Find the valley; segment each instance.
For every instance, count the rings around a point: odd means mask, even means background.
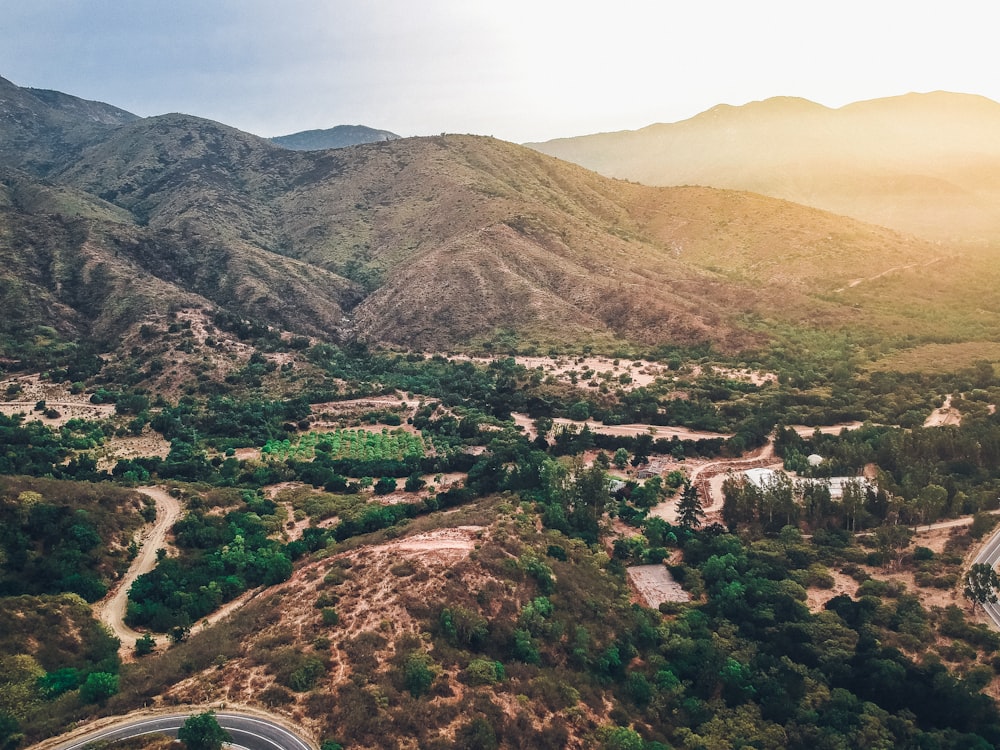
[[[238,708],[269,715],[316,748],[691,748],[989,747],[1000,745],[1000,635],[981,607],[1000,584],[969,577],[994,535],[1000,507],[1000,269],[986,219],[963,236],[814,207],[767,195],[763,184],[655,187],[603,176],[519,145],[479,136],[393,137],[340,148],[295,149],[184,113],[141,118],[113,107],[0,82],[0,676],[0,748],[56,747],[67,730],[147,711],[166,715]],[[160,747],[157,737],[127,740],[124,748]],[[848,186],[874,178],[854,168]]]

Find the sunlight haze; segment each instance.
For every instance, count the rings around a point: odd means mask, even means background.
[[[654,3],[629,0],[612,5],[516,0],[502,4],[437,0],[416,4],[392,0],[367,3],[240,0],[114,3],[106,0],[6,2],[0,37],[0,74],[21,86],[55,89],[121,106],[143,116],[179,111],[214,119],[266,137],[339,124],[363,124],[409,135],[467,131],[522,142],[683,120],[720,103],[739,104],[775,96],[799,96],[830,106],[917,91],[950,90],[1000,99],[991,26],[980,3],[960,2],[948,6],[901,2],[824,4],[787,2]]]

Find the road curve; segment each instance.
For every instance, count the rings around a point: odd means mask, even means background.
[[[152,571],[156,564],[156,552],[163,546],[168,532],[181,515],[181,503],[160,487],[148,486],[136,488],[140,492],[154,499],[156,506],[156,520],[151,529],[144,535],[140,552],[132,562],[126,574],[109,593],[106,597],[96,604],[94,608],[96,616],[121,640],[121,655],[131,654],[134,641],[142,635],[128,627],[124,622],[129,588],[140,575]]]
[[[995,568],[1000,560],[1000,529],[998,529],[984,545],[980,549],[972,563],[979,564],[983,563]],[[1000,629],[1000,602],[996,603],[987,603],[983,605],[984,610],[996,627]]]
[[[228,711],[220,711],[215,714],[218,722],[232,737],[232,746],[249,750],[314,750],[314,745],[287,727],[266,717],[247,713]],[[195,712],[183,713],[174,713],[152,716],[148,715],[122,719],[113,725],[83,733],[75,732],[71,739],[59,740],[49,740],[35,747],[39,750],[79,750],[88,744],[100,741],[107,742],[152,734],[162,734],[174,737],[187,718]]]

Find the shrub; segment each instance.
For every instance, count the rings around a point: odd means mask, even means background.
[[[402,673],[403,686],[415,697],[419,697],[429,691],[438,670],[428,654],[422,651],[413,651],[406,658],[403,664]]]
[[[479,658],[471,661],[465,671],[465,676],[468,684],[476,686],[479,685],[488,685],[495,684],[504,680],[506,675],[502,662]]]
[[[105,700],[118,692],[119,686],[118,675],[105,672],[94,672],[89,675],[80,688],[80,699],[85,703],[98,703],[102,704]]]

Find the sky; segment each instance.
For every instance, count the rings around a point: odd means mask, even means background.
[[[213,119],[264,137],[343,124],[362,124],[407,136],[468,132],[523,142],[681,121],[721,103],[738,105],[775,96],[800,96],[833,108],[864,99],[938,90],[978,94],[1000,101],[1000,70],[991,5],[980,0],[941,2],[882,0],[621,0],[597,3],[590,0],[204,0],[0,0],[0,75],[21,86],[51,89],[115,105],[142,116],[180,112]]]

